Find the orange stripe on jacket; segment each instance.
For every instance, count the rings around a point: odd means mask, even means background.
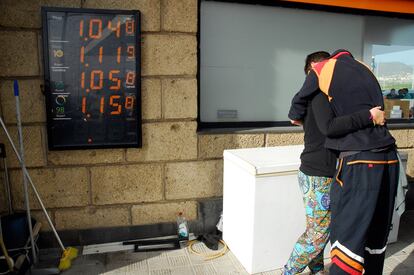
[[[335,66],[336,62],[336,59],[328,59],[330,60],[323,61],[316,64],[313,68],[318,77],[319,87],[322,92],[326,95],[327,95],[330,102],[332,100],[332,98],[329,94],[329,90],[332,79]]]

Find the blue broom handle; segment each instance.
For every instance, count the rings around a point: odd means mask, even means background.
[[[46,218],[62,250],[65,251],[65,247],[62,242],[57,232],[55,227],[52,222],[42,201],[38,192],[34,184],[26,167],[22,166],[24,175],[26,176],[32,188]],[[0,124],[3,128],[17,158],[20,164],[22,165],[22,160],[7,129],[1,117],[0,118]]]
[[[18,133],[20,152],[20,156],[22,161],[21,165],[23,171],[25,167],[24,152],[23,140],[21,120],[20,103],[19,94],[19,90],[18,81],[14,79],[14,92],[16,103],[16,115],[17,121]],[[23,180],[24,194],[26,210],[28,226],[30,235],[30,240],[32,251],[33,261],[36,265],[37,261],[37,258],[34,240],[32,227],[32,223],[30,209],[30,204],[28,192],[28,185],[26,177],[23,172]]]

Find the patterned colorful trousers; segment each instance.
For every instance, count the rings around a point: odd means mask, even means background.
[[[284,268],[283,275],[299,274],[308,266],[312,274],[316,274],[324,270],[323,253],[329,237],[330,211],[330,198],[329,196],[331,184],[334,179],[326,177],[309,176],[300,171],[298,172],[299,184],[303,194],[303,200],[305,205],[306,217],[306,230],[299,238],[296,243],[288,261]]]

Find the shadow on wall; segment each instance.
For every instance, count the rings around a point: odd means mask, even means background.
[[[93,244],[114,242],[118,242],[135,239],[150,238],[164,236],[175,235],[177,231],[177,226],[175,222],[168,223],[164,223],[133,226],[113,227],[68,230],[58,231],[62,240],[66,245],[77,246],[89,245]],[[223,203],[222,199],[207,199],[198,201],[198,219],[193,221],[189,221],[190,232],[198,235],[213,232],[218,221],[223,207]],[[46,248],[59,247],[52,232],[48,231],[46,232],[42,232],[39,239],[39,244],[40,248]]]

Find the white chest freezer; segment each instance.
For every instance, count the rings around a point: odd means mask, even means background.
[[[298,238],[305,230],[305,212],[301,193],[298,183],[297,174],[300,163],[300,155],[303,149],[303,145],[287,146],[246,149],[224,150],[223,225],[223,238],[232,252],[249,273],[257,273],[282,268],[289,257],[294,245]]]
[[[227,150],[224,151],[223,230],[223,239],[236,257],[250,274],[282,268],[288,259],[295,243],[305,229],[305,211],[301,192],[298,184],[297,173],[300,166],[300,155],[303,149],[303,145]],[[394,212],[393,223],[393,228],[390,233],[389,242],[396,241],[400,216]],[[324,256],[329,262],[329,253],[330,247],[328,242]]]

